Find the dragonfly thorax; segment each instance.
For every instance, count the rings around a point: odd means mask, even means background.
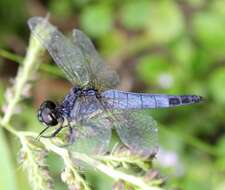
[[[72,90],[76,97],[77,96],[91,96],[96,95],[94,96],[98,95],[98,93],[97,89],[93,88],[86,87],[86,88],[77,87],[73,87]]]

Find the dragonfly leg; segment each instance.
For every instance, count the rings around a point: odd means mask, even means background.
[[[70,144],[74,143],[75,139],[75,129],[69,125],[69,133],[68,140],[69,144]]]
[[[35,139],[35,141],[38,140],[39,140],[39,139],[42,135],[49,127],[48,125],[47,127],[43,129]]]
[[[60,127],[55,130],[51,135],[41,135],[41,137],[46,138],[52,138],[56,136],[63,128],[61,125]]]

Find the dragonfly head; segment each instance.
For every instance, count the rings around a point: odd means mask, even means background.
[[[48,126],[50,127],[51,126],[55,126],[59,123],[58,122],[59,117],[57,112],[56,105],[54,102],[47,100],[48,101],[44,101],[41,105],[38,111],[38,120],[42,123],[43,123]]]

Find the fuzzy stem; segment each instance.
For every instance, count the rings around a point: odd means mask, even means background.
[[[116,180],[123,180],[141,188],[141,189],[148,190],[161,190],[161,188],[157,187],[150,187],[149,184],[147,184],[140,178],[130,175],[124,173],[116,170],[106,165],[101,163],[101,162],[95,160],[85,154],[77,153],[78,152],[74,153],[73,152],[73,156],[77,159],[79,159],[88,164],[94,168],[98,169],[99,170],[109,176]]]
[[[116,180],[121,180],[121,179],[141,188],[141,189],[150,190],[159,190],[162,188],[156,187],[151,187],[147,184],[140,178],[126,174],[122,172],[116,170],[106,165],[101,163],[101,162],[95,160],[85,154],[77,153],[78,152],[74,153],[73,152],[73,156],[77,159],[79,159],[88,164],[94,168],[98,169],[99,170],[109,176]]]
[[[73,152],[72,154],[72,158],[83,161],[84,162],[93,168],[98,170],[114,179],[115,180],[123,180],[140,188],[144,190],[163,190],[162,188],[154,186],[150,183],[145,183],[145,181],[141,179],[141,178],[126,174],[98,161],[87,155],[82,153],[77,152]],[[59,147],[50,142],[52,141],[50,140],[41,138],[40,141],[44,144],[45,148],[57,154],[61,157],[62,157],[67,167],[73,168],[73,163],[70,155],[67,149]],[[26,136],[30,136],[35,138],[38,135],[32,132],[19,132]]]
[[[30,41],[26,56],[23,62],[23,66],[22,69],[19,70],[15,80],[16,82],[14,86],[13,87],[13,93],[14,93],[12,98],[9,102],[7,106],[7,110],[1,122],[2,125],[5,126],[8,124],[14,112],[16,105],[21,99],[24,88],[26,84],[29,80],[32,75],[34,71],[37,67],[37,63],[36,61],[42,51],[42,48],[38,42],[33,38],[31,38]]]
[[[63,74],[56,66],[44,63],[40,65],[40,70],[48,73],[48,74],[57,76],[62,77],[66,77]],[[17,63],[20,65],[24,64],[23,63],[23,57],[18,55],[16,55],[10,52],[3,49],[0,49],[0,57],[2,57],[8,59]]]
[[[131,184],[132,184],[139,187],[144,190],[162,190],[161,188],[157,187],[151,187],[140,178],[126,174],[122,172],[116,170],[94,159],[85,154],[79,153],[77,152],[73,152],[72,157],[73,155],[73,158],[80,160],[86,163],[92,167],[102,172],[116,180],[118,180],[120,179],[130,183]],[[43,139],[41,140],[45,147],[63,157],[65,162],[65,160],[69,161],[68,160],[71,162],[68,164],[72,164],[71,159],[69,159],[69,152],[66,149],[58,147],[51,143],[50,142],[49,140]]]
[[[23,136],[19,136],[21,145],[22,145],[22,149],[26,152],[27,156],[26,157],[29,162],[29,166],[30,168],[28,169],[33,170],[32,176],[33,174],[32,178],[36,178],[31,180],[35,180],[35,187],[36,185],[35,189],[41,189],[39,190],[45,189],[45,188],[42,183],[43,180],[41,175],[37,174],[39,173],[39,167],[35,161],[33,157],[34,157],[34,156],[32,152],[29,147],[27,140]],[[31,177],[30,175],[29,177]]]
[[[80,182],[81,182],[84,187],[85,190],[90,190],[89,186],[86,183],[80,176],[77,172],[75,168],[74,170],[74,165],[71,159],[68,151],[67,150],[56,146],[51,143],[49,145],[49,141],[47,141],[47,144],[43,143],[46,145],[46,148],[54,152],[63,158],[64,162],[64,163],[66,166],[67,167],[72,171],[75,176],[75,180],[76,179]]]
[[[75,179],[79,181],[83,186],[85,190],[91,190],[84,179],[81,177],[80,176],[74,167],[74,165],[71,158],[70,157],[69,153],[66,149],[62,148],[59,147],[51,143],[51,141],[47,139],[41,138],[40,141],[44,144],[46,149],[51,151],[59,155],[63,160],[66,167],[70,169],[73,173],[75,177]],[[25,132],[19,131],[21,132],[17,132],[17,136],[29,136],[35,138],[39,135],[38,134],[31,132]],[[61,140],[57,139],[58,140],[60,141]]]

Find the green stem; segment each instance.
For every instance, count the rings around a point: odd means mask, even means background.
[[[86,163],[92,167],[99,170],[100,171],[111,177],[115,180],[123,180],[140,188],[146,190],[162,190],[161,188],[157,187],[150,187],[149,184],[145,183],[141,178],[129,175],[122,172],[116,170],[90,157],[85,154],[80,153],[76,152],[73,152],[72,156],[75,160],[76,159],[80,160]],[[50,141],[45,139],[42,139],[41,141],[45,146],[45,147],[59,155],[63,157],[67,164],[69,165],[73,164],[71,161],[69,154],[69,153],[67,150],[54,145],[55,144],[50,143]]]
[[[7,59],[11,60],[15,62],[22,63],[23,59],[23,57],[16,55],[3,49],[0,49],[0,56]]]
[[[43,71],[47,72],[48,74],[61,77],[65,77],[61,71],[56,67],[52,65],[45,63],[44,63],[40,65],[40,69]],[[0,49],[0,57],[2,57],[8,59],[17,63],[22,64],[23,62],[23,57],[21,56],[16,55],[3,49]]]
[[[129,160],[129,157],[116,157],[111,155],[108,155],[104,156],[95,156],[95,158],[102,161],[107,161],[105,162],[109,161],[124,162],[132,163],[136,163],[135,160],[136,159]],[[138,160],[137,161],[138,163]]]
[[[18,137],[18,133],[11,125],[7,124],[4,124],[3,126],[2,118],[0,118],[0,126],[4,127],[5,129],[14,135]]]
[[[35,185],[36,185],[38,189],[43,190],[41,189],[45,189],[45,188],[42,183],[43,179],[43,178],[39,173],[38,175],[39,171],[39,167],[35,161],[33,157],[35,156],[33,154],[29,147],[29,143],[26,138],[25,139],[23,135],[19,135],[20,142],[22,146],[22,148],[26,153],[27,154],[26,157],[29,163],[30,169],[32,168],[33,172],[32,174],[34,175],[31,177],[35,179]]]
[[[47,146],[45,147],[56,153],[63,158],[65,164],[67,168],[68,168],[72,171],[75,176],[75,179],[79,181],[83,185],[85,190],[90,190],[89,186],[86,183],[83,179],[77,172],[73,165],[74,165],[71,158],[70,157],[69,152],[67,150],[56,146],[51,143],[47,143],[49,142],[48,140],[46,145],[44,140],[44,144]]]
[[[155,182],[153,180],[152,184],[148,183],[150,182],[146,183],[141,178],[126,174],[120,171],[118,171],[111,167],[96,160],[85,154],[77,152],[73,152],[72,154],[72,158],[75,159],[80,160],[84,162],[90,166],[104,173],[109,176],[115,180],[123,180],[130,183],[144,190],[161,190],[163,189],[159,187],[151,186]],[[62,157],[67,167],[72,168],[73,168],[73,163],[69,153],[68,150],[59,147],[51,143],[52,142],[48,139],[43,139],[42,137],[41,141],[47,149],[57,154]],[[21,132],[23,135],[35,137],[37,136],[37,134],[30,132]]]
[[[123,180],[140,188],[146,190],[161,190],[161,188],[157,187],[150,186],[150,184],[145,183],[141,178],[126,174],[122,172],[116,170],[100,162],[93,159],[85,154],[77,153],[77,152],[72,155],[77,159],[79,159],[86,163],[94,168],[95,168],[102,172],[111,177],[115,180]]]
[[[105,162],[109,162],[107,163],[111,162],[124,163],[136,164],[136,165],[144,170],[146,170],[146,168],[145,164],[141,161],[140,162],[140,157],[138,160],[138,158],[136,159],[135,157],[127,156],[121,157],[123,156],[119,157],[121,156],[107,155],[98,155],[94,157],[95,159]]]
[[[59,147],[51,143],[51,141],[47,139],[41,138],[40,141],[44,144],[46,149],[49,150],[50,150],[57,154],[63,159],[65,166],[71,170],[75,176],[75,179],[79,181],[84,187],[85,190],[90,190],[89,186],[87,184],[82,177],[78,174],[70,157],[69,153],[66,149],[62,148]],[[38,136],[36,133],[30,132],[17,132],[19,133],[18,136],[29,136],[35,138]]]

